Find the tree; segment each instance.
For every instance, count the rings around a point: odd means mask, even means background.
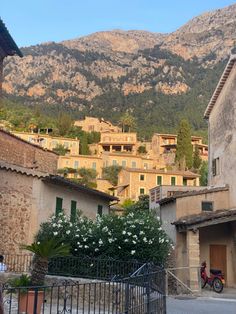
[[[130,130],[135,128],[136,126],[136,119],[131,115],[127,112],[124,112],[126,113],[122,115],[119,121],[119,123],[122,127],[122,132],[126,132],[128,130],[129,133],[130,131]]]
[[[202,161],[200,157],[199,149],[196,145],[195,148],[193,156],[193,167],[196,171],[197,170],[200,168]]]
[[[85,133],[80,137],[80,154],[83,155],[90,155],[90,152],[88,144],[88,140],[87,133],[83,132]]]
[[[63,156],[69,151],[65,146],[61,144],[57,144],[55,148],[53,148],[53,151],[62,156]]]
[[[70,115],[69,115],[65,113],[60,113],[58,116],[56,123],[57,128],[60,136],[65,136],[70,130],[73,124],[73,122]]]
[[[142,154],[146,154],[147,153],[146,148],[145,146],[139,146],[138,149],[138,153]]]
[[[81,168],[79,169],[78,170],[78,174],[79,174],[81,178],[75,179],[77,182],[91,188],[96,188],[97,185],[96,182],[97,173],[95,169]]]
[[[199,171],[200,177],[200,185],[203,186],[207,186],[208,184],[208,163],[207,161],[203,161],[201,167]]]
[[[117,165],[111,165],[113,166],[104,167],[102,170],[102,175],[103,179],[105,179],[109,181],[112,185],[116,186],[118,182],[118,175],[122,168],[121,166]]]
[[[193,160],[193,150],[191,142],[191,131],[190,126],[187,120],[183,119],[180,123],[178,132],[177,137],[177,143],[175,160],[177,165],[180,170],[190,169],[192,168]]]
[[[130,205],[126,206],[126,214],[132,212],[148,212],[149,210],[149,195],[140,195],[138,201]]]

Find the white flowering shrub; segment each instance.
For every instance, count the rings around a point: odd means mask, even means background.
[[[137,260],[141,262],[150,261],[162,264],[164,263],[171,249],[171,244],[169,239],[161,226],[160,220],[151,213],[145,212],[130,212],[124,216],[108,215],[98,216],[96,222],[80,216],[75,223],[71,223],[65,215],[61,214],[57,217],[53,216],[49,222],[43,223],[37,237],[37,241],[50,237],[56,237],[63,242],[71,245],[72,254],[75,256],[85,256],[107,258],[113,258],[121,260]]]

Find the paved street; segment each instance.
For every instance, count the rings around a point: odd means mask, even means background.
[[[177,299],[170,297],[167,300],[167,314],[212,314],[223,314],[221,313],[228,314],[235,314],[236,312],[236,299],[232,300],[233,299],[228,299],[206,298],[200,298],[192,299],[194,298],[184,299]]]

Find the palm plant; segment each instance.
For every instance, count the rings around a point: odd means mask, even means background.
[[[54,238],[50,238],[40,242],[35,242],[30,245],[23,245],[22,248],[31,252],[34,253],[33,267],[31,273],[31,282],[32,286],[39,286],[44,284],[45,277],[47,273],[48,269],[48,267],[49,259],[62,256],[66,256],[69,255],[70,251],[70,247],[69,245],[65,245],[60,242]]]

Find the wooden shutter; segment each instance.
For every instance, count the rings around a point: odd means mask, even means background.
[[[77,202],[73,200],[71,202],[71,211],[70,220],[71,222],[75,222],[76,218],[77,210]]]

